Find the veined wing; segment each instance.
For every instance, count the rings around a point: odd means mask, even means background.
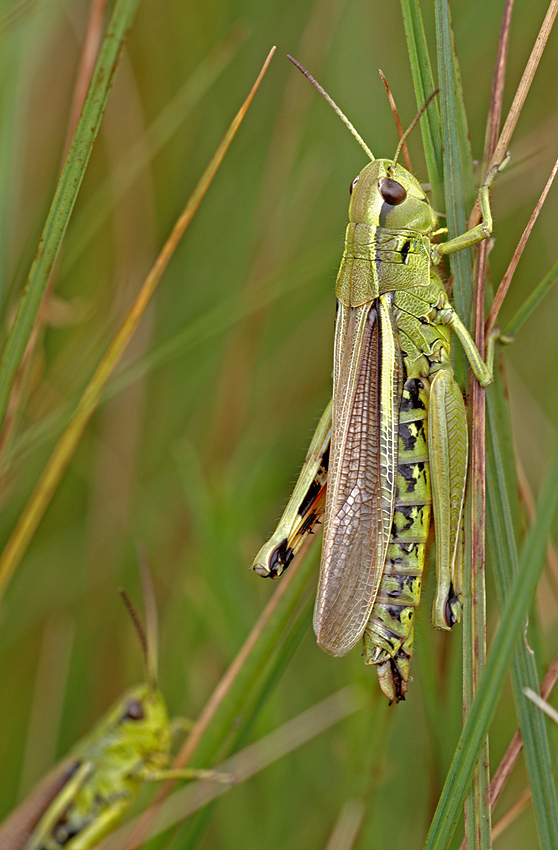
[[[65,758],[52,769],[39,783],[28,796],[0,825],[0,848],[8,850],[23,850],[27,847],[37,825],[46,811],[74,775],[79,767],[79,763],[74,756],[70,755]]]
[[[321,567],[314,617],[314,629],[320,646],[331,655],[343,655],[355,646],[362,634],[369,618],[383,573],[394,508],[397,466],[399,405],[403,378],[403,367],[391,306],[393,295],[389,293],[359,307],[348,307],[339,302],[336,325],[334,367],[333,420]]]

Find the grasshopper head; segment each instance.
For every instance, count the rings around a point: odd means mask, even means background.
[[[349,210],[349,221],[356,223],[363,223],[373,226],[396,230],[406,230],[425,235],[431,234],[437,227],[437,218],[420,184],[413,175],[400,165],[385,159],[377,159],[365,166],[351,185],[351,198]]]
[[[128,690],[113,706],[103,725],[102,737],[106,742],[109,738],[122,756],[124,749],[148,762],[152,756],[162,755],[167,756],[170,749],[170,741],[169,718],[166,703],[160,691],[144,684]]]
[[[157,630],[157,613],[151,576],[145,552],[139,548],[138,557],[146,611],[146,626],[145,629],[138,613],[124,590],[120,588],[120,593],[130,615],[138,636],[142,652],[146,682],[127,692],[112,708],[107,721],[116,741],[120,739],[130,752],[148,756],[162,754],[166,757],[170,750],[170,739],[169,718],[166,703],[157,685],[158,650]]]

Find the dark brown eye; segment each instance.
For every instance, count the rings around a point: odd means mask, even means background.
[[[137,701],[133,700],[128,703],[124,717],[124,719],[138,720],[142,720],[145,716],[141,703]]]
[[[351,195],[355,187],[359,180],[359,175],[357,175],[353,180],[350,185],[350,193]]]
[[[385,202],[392,206],[400,205],[405,199],[407,195],[405,188],[397,181],[391,178],[384,177],[379,180],[379,190]]]

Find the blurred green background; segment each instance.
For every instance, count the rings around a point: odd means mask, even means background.
[[[392,157],[398,138],[377,68],[387,75],[405,126],[416,112],[399,4],[380,0],[141,1],[67,236],[45,318],[2,465],[0,536],[6,541],[67,419],[70,408],[103,354],[182,207],[273,44],[278,51],[236,139],[160,286],[102,406],[91,423],[0,608],[0,818],[89,727],[124,689],[142,677],[138,645],[116,591],[122,585],[139,601],[135,543],[145,543],[153,570],[161,621],[160,680],[172,714],[198,715],[276,586],[248,571],[251,560],[281,513],[331,389],[334,283],[346,221],[349,183],[364,164],[362,151],[324,102],[284,58],[292,52],[326,87],[378,156]],[[352,794],[363,793],[368,804],[357,847],[419,848],[422,844],[460,728],[460,629],[449,639],[430,630],[431,579],[419,615],[413,677],[406,702],[388,710],[380,700],[374,671],[364,670],[358,652],[338,661],[317,649],[311,628],[258,719],[252,737],[262,735],[346,683],[360,682],[371,694],[365,709],[219,800],[200,846],[207,848],[317,848],[325,846],[342,805]],[[4,337],[29,269],[58,177],[89,4],[75,0],[2,2],[0,6],[0,305]],[[512,143],[512,162],[494,188],[495,244],[491,256],[492,280],[497,286],[557,155],[557,34],[552,36]],[[505,353],[518,457],[536,494],[557,422],[558,294],[552,292]],[[454,0],[452,8],[474,156],[480,158],[503,1]],[[500,320],[504,325],[556,259],[557,191],[553,189],[526,249]],[[517,0],[512,24],[505,107],[509,105],[545,12],[545,2]],[[539,594],[544,656],[553,657],[558,643],[556,582],[545,577]],[[510,690],[506,690],[491,739],[491,761],[496,767],[517,725]],[[529,807],[494,845],[508,850],[538,846]],[[515,800],[527,783],[521,762],[511,778],[495,819]],[[426,181],[419,131],[409,140],[414,172]],[[424,2],[423,15],[434,50],[432,4]],[[489,629],[498,623],[491,585]]]

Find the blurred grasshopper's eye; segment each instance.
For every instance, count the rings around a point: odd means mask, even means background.
[[[406,199],[407,193],[404,187],[398,182],[392,178],[382,177],[379,181],[379,190],[385,202],[392,206],[395,206],[400,204]]]
[[[128,703],[125,714],[123,719],[140,720],[144,719],[145,715],[142,706],[140,702],[133,700]]]
[[[351,195],[355,187],[359,180],[359,176],[361,175],[357,175],[353,180],[350,185],[350,193]]]

